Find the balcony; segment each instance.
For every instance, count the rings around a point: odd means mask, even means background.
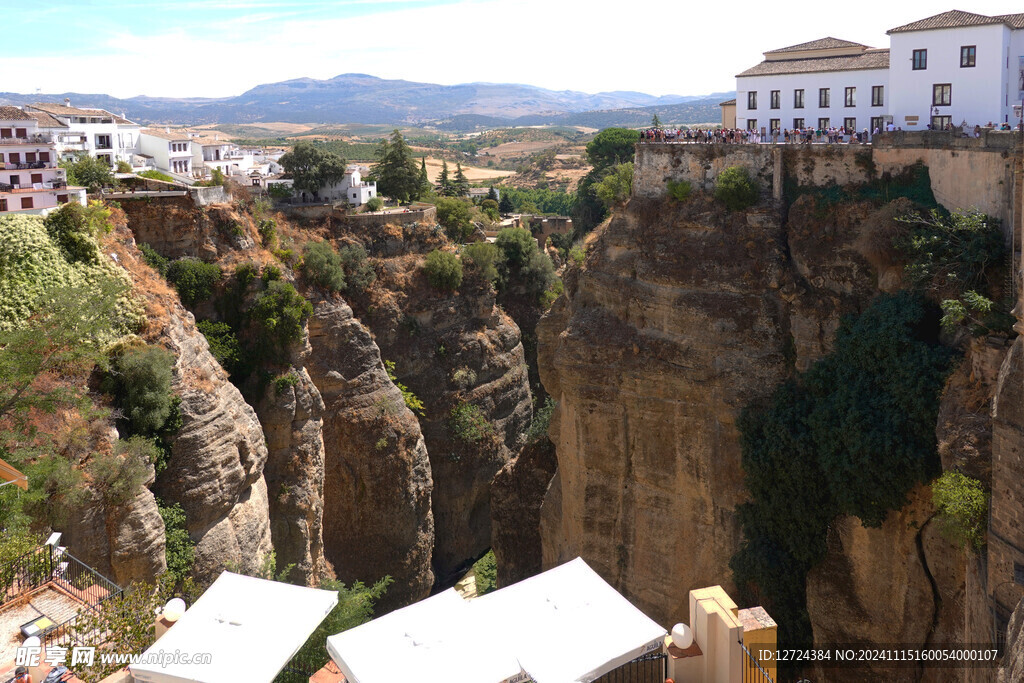
[[[15,185],[4,183],[0,183],[0,193],[26,193],[39,192],[49,190],[58,190],[68,188],[66,181],[53,181],[48,182],[26,185],[27,184]]]
[[[0,162],[0,170],[30,170],[54,168],[55,162],[36,161],[34,162],[21,162],[23,163]]]
[[[24,137],[16,137],[0,138],[0,145],[19,145],[42,144],[50,144],[53,142],[52,137],[48,135],[38,134]]]

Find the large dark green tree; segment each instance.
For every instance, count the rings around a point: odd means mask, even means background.
[[[639,131],[622,128],[607,128],[598,133],[587,145],[586,150],[588,158],[593,168],[581,181],[577,189],[577,199],[572,213],[574,220],[574,228],[578,238],[594,227],[607,215],[607,207],[597,195],[596,187],[616,166],[633,160],[636,144],[639,139]]]
[[[451,179],[449,170],[446,161],[442,160],[442,169],[438,178],[438,193],[444,197],[455,197],[455,189]]]
[[[323,150],[311,143],[303,141],[296,144],[292,150],[281,157],[279,162],[292,177],[296,189],[316,193],[323,187],[336,183],[344,177],[346,164],[345,160],[334,152]]]
[[[379,153],[380,160],[375,169],[378,191],[382,194],[404,203],[420,198],[422,194],[421,169],[416,166],[411,150],[399,130],[395,128],[389,140],[382,141]]]
[[[470,187],[469,182],[461,166],[461,163],[457,163],[457,169],[452,183],[454,192],[454,196],[463,197],[468,195]]]

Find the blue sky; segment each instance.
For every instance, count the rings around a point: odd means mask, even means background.
[[[862,0],[854,5],[795,5],[781,12],[765,13],[765,1],[691,4],[683,0],[646,0],[642,3],[602,0],[142,0],[46,0],[30,5],[21,0],[0,0],[5,37],[0,44],[0,91],[35,92],[102,92],[123,97],[143,94],[174,97],[236,95],[257,84],[302,77],[326,78],[348,72],[447,84],[477,81],[526,83],[549,88],[587,91],[634,90],[657,94],[699,94],[734,89],[734,74],[759,62],[763,51],[829,35],[886,48],[886,29],[953,8],[915,1]],[[973,0],[960,8],[986,15],[1021,11],[1019,3],[990,0]]]

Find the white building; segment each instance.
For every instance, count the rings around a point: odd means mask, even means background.
[[[922,130],[929,123],[936,127],[966,123],[970,126],[1018,122],[1013,113],[1013,104],[1021,104],[1024,92],[1024,13],[992,17],[954,10],[889,30],[891,55],[890,78],[894,124],[908,130]]]
[[[321,187],[319,191],[311,195],[305,191],[299,191],[298,196],[301,201],[341,202],[345,201],[354,206],[359,206],[366,203],[370,199],[377,196],[376,182],[362,181],[362,175],[369,172],[368,167],[356,165],[349,165],[343,178],[335,184]]]
[[[166,173],[179,176],[184,180],[190,180],[194,155],[191,139],[187,132],[181,131],[173,131],[168,128],[161,129],[151,128],[146,128],[141,130],[139,138],[139,154],[150,160],[157,169]]]
[[[844,127],[855,131],[882,125],[882,118],[887,112],[889,73],[889,50],[873,49],[858,43],[828,37],[822,39],[766,52],[762,63],[737,75],[736,126],[743,129],[760,130]]]
[[[954,10],[889,30],[890,49],[873,49],[861,44],[830,37],[766,52],[763,62],[737,75],[736,127],[750,129],[777,129],[843,127],[856,130],[883,128],[887,121],[904,130],[922,130],[929,126],[1015,123],[1013,105],[1024,101],[1024,14],[989,16]]]
[[[34,214],[70,201],[86,204],[86,188],[67,186],[65,171],[57,166],[59,159],[56,143],[51,134],[40,130],[36,118],[16,107],[0,106],[0,213],[16,212]]]
[[[62,159],[70,159],[80,152],[103,160],[113,167],[119,161],[130,163],[137,148],[140,126],[122,117],[102,109],[92,108],[78,108],[70,106],[70,100],[66,99],[64,105],[53,103],[36,103],[26,106],[25,110],[31,114],[39,112],[40,128],[54,134],[58,152]]]

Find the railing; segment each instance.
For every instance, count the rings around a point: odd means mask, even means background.
[[[36,549],[7,562],[0,564],[0,605],[15,599],[50,582],[53,574],[54,560],[51,546],[45,546]]]
[[[758,660],[741,641],[739,644],[742,650],[743,656],[742,667],[743,665],[743,672],[742,679],[743,683],[774,683],[774,680],[767,671],[763,668]]]
[[[31,135],[33,136],[21,137],[14,137],[0,138],[0,145],[13,145],[36,144],[48,144],[52,142],[51,136],[39,135]]]
[[[318,671],[327,664],[330,658],[325,649],[322,655],[312,656],[307,653],[298,652],[274,678],[273,683],[306,683]]]
[[[28,170],[52,168],[56,167],[56,162],[42,161],[37,161],[33,162],[22,162],[24,163],[6,162],[0,163],[0,169],[7,170]]]
[[[57,624],[46,631],[43,636],[44,645],[50,646],[71,647],[75,645],[98,646],[105,643],[109,635],[98,627],[94,627],[87,630],[78,626],[79,621],[84,614],[99,614],[104,609],[104,605],[120,596],[122,589],[87,565],[65,551],[59,551],[54,555],[55,563],[52,582],[55,587],[72,596],[82,605],[74,614],[48,615]]]
[[[667,654],[658,652],[643,655],[611,671],[596,679],[595,683],[663,683],[667,676]]]

